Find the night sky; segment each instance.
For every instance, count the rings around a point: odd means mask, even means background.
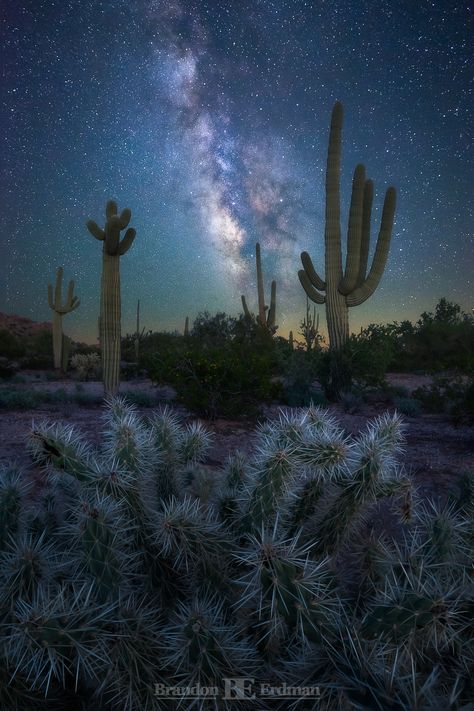
[[[106,199],[115,198],[120,208],[130,207],[137,236],[131,249],[121,260],[123,333],[133,331],[137,298],[141,301],[142,326],[156,330],[183,330],[186,314],[192,320],[199,311],[240,313],[240,294],[256,310],[255,242],[261,242],[267,299],[272,278],[277,279],[277,322],[281,336],[296,330],[305,310],[305,296],[297,276],[301,250],[308,250],[319,273],[324,274],[324,179],[330,115],[335,99],[344,104],[342,171],[342,228],[345,235],[351,178],[356,163],[363,162],[375,184],[372,242],[377,235],[385,188],[395,185],[399,195],[388,265],[376,293],[361,306],[349,310],[351,331],[372,322],[414,320],[444,296],[470,311],[474,304],[473,286],[472,187],[474,182],[472,139],[472,28],[468,3],[455,0],[328,0],[114,1],[64,0],[19,2],[6,0],[3,11],[2,150],[0,233],[0,310],[42,321],[51,319],[46,285],[54,280],[57,266],[64,266],[66,282],[74,277],[81,307],[63,320],[65,333],[92,342],[97,336],[102,246],[88,232],[84,223],[91,218],[103,227]],[[322,324],[325,330],[324,307],[318,306]]]

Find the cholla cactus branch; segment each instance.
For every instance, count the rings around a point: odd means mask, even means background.
[[[288,411],[258,428],[250,454],[234,454],[219,473],[208,468],[205,457],[210,438],[200,424],[184,426],[169,408],[144,418],[122,398],[111,398],[105,407],[103,441],[93,447],[72,428],[46,423],[34,424],[29,446],[36,462],[46,468],[45,488],[41,492],[27,491],[20,470],[7,465],[0,468],[0,683],[0,704],[15,711],[24,711],[25,691],[40,708],[72,708],[85,699],[99,709],[162,711],[162,707],[190,708],[189,698],[163,700],[154,694],[154,686],[222,685],[222,678],[253,677],[256,684],[270,682],[322,686],[325,696],[316,702],[331,711],[350,705],[378,708],[429,708],[463,708],[472,698],[474,588],[472,584],[472,505],[420,505],[397,462],[403,442],[403,425],[398,415],[380,416],[358,435],[350,436],[320,407]],[[414,523],[393,534],[378,517],[388,504]],[[248,699],[228,700],[221,697],[214,706],[225,711],[248,706]],[[190,700],[195,708],[207,711],[209,698]],[[275,709],[288,708],[288,700],[274,700]]]

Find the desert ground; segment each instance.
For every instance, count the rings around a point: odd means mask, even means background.
[[[400,458],[400,464],[412,479],[421,495],[443,499],[455,487],[460,475],[474,468],[474,428],[466,425],[454,426],[446,416],[422,414],[416,417],[403,416],[406,426],[406,440],[405,453]],[[102,424],[102,407],[98,405],[86,406],[66,403],[44,406],[31,411],[0,410],[0,462],[17,461],[27,469],[37,482],[41,483],[41,473],[32,466],[25,448],[25,440],[32,423],[45,418],[77,426],[89,441],[99,443]],[[214,434],[212,447],[204,464],[211,470],[218,469],[225,461],[229,453],[237,449],[251,452],[256,422],[223,420],[206,421],[201,419]],[[181,405],[175,402],[172,388],[153,385],[148,379],[122,382],[120,393],[126,395],[127,391],[142,392],[153,398],[156,407],[168,405],[185,421],[197,419]],[[363,429],[368,421],[385,410],[393,410],[393,406],[378,402],[364,404],[355,414],[346,413],[341,405],[328,405],[329,411],[336,416],[346,431],[353,434]],[[78,385],[69,379],[49,381],[40,379],[15,385],[20,388],[73,392]],[[387,375],[390,385],[402,386],[411,391],[418,387],[429,383],[431,377],[400,373]],[[81,384],[81,392],[100,397],[103,391],[102,382],[86,382]],[[277,403],[265,407],[261,420],[277,416],[280,408],[289,409]],[[137,407],[138,412],[147,415],[152,411],[151,407]]]

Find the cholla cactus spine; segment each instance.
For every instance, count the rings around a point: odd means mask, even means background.
[[[92,694],[98,709],[112,705],[120,711],[162,708],[162,701],[152,695],[155,681],[167,686],[216,685],[237,673],[267,682],[272,679],[325,686],[324,709],[335,711],[347,699],[384,708],[392,697],[405,709],[415,697],[421,702],[449,698],[467,704],[474,651],[470,635],[474,598],[470,568],[473,555],[469,523],[471,511],[435,506],[415,509],[412,515],[417,525],[398,540],[377,541],[361,528],[355,553],[363,588],[351,578],[346,562],[355,548],[352,533],[363,516],[379,515],[373,504],[394,493],[394,509],[407,484],[395,463],[403,442],[403,426],[397,414],[379,417],[357,436],[347,436],[325,410],[314,407],[284,413],[256,431],[254,454],[232,456],[222,473],[213,473],[217,485],[211,497],[203,496],[190,482],[205,472],[209,439],[200,424],[183,426],[170,410],[161,410],[145,421],[123,398],[110,398],[104,416],[105,436],[101,446],[91,446],[70,427],[36,422],[29,445],[35,460],[48,470],[48,491],[41,505],[24,497],[19,473],[11,468],[0,469],[0,522],[8,528],[0,561],[0,666],[9,670],[17,711],[24,707],[24,685],[38,703],[46,692],[44,707],[58,695],[63,708],[72,706],[71,695]],[[63,513],[44,527],[46,509],[55,498],[63,500]],[[15,506],[1,506],[6,491],[13,491]],[[240,706],[222,699],[219,707],[229,711]],[[371,550],[360,556],[363,545]]]

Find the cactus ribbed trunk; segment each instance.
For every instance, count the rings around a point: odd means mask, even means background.
[[[261,257],[260,246],[257,242],[256,249],[256,262],[257,280],[258,302],[259,320],[261,325],[263,326],[266,324],[265,303],[264,293],[263,278],[261,263]]]
[[[102,358],[103,379],[105,394],[111,397],[118,392],[120,380],[121,324],[120,271],[120,257],[126,253],[132,244],[136,234],[134,228],[128,228],[122,240],[119,233],[128,226],[131,216],[131,211],[127,208],[118,215],[116,202],[108,201],[106,207],[106,223],[104,229],[100,228],[94,221],[90,220],[86,223],[88,230],[96,239],[103,242],[103,261],[99,329],[100,343]]]
[[[62,316],[76,309],[80,303],[80,299],[74,295],[74,280],[70,281],[66,297],[63,304],[62,293],[62,287],[63,267],[58,267],[56,275],[56,282],[54,292],[52,285],[48,285],[48,302],[50,307],[54,312],[52,328],[53,330],[53,345],[54,365],[55,369],[66,372],[68,363],[70,347],[70,339],[63,335],[62,326]]]
[[[53,318],[53,342],[54,364],[55,369],[61,369],[62,365],[63,334],[62,327],[62,314],[55,311]]]
[[[101,338],[102,364],[104,388],[107,394],[114,395],[118,392],[120,380],[121,327],[121,311],[119,255],[108,255],[104,244],[102,280],[101,289]]]
[[[341,350],[349,335],[348,312],[345,296],[338,291],[338,287],[342,272],[341,235],[340,216],[340,174],[341,152],[342,118],[342,104],[337,104],[332,116],[329,146],[327,160],[326,183],[325,236],[326,303],[326,311],[330,348],[334,350]]]
[[[345,297],[339,293],[337,289],[328,285],[326,292],[326,314],[328,331],[330,346],[330,350],[341,350],[349,336],[348,306],[347,308]]]

